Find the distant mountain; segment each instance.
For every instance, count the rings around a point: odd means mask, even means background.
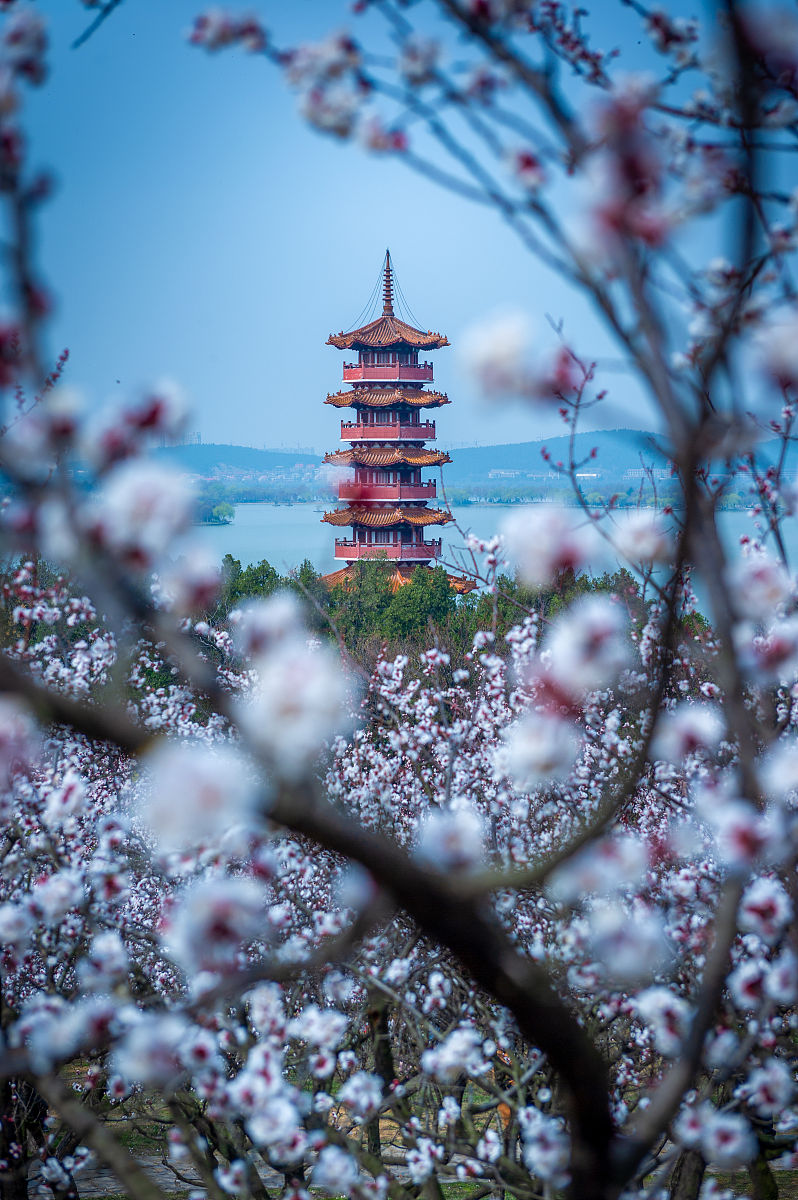
[[[297,451],[262,450],[250,447],[222,444],[192,444],[161,448],[155,452],[158,456],[175,461],[187,472],[207,477],[215,472],[224,474],[225,470],[265,472],[289,468],[299,463],[320,467],[322,460],[320,456]]]
[[[540,476],[545,478],[556,463],[568,461],[569,439],[567,434],[528,442],[462,448],[451,451],[452,463],[444,467],[444,481],[452,485],[499,482],[507,476],[518,479]],[[201,476],[234,476],[242,472],[261,474],[290,472],[300,464],[305,469],[293,472],[294,477],[310,480],[322,462],[321,456],[297,451],[270,450],[224,444],[200,444],[161,448],[154,453],[177,463],[186,471]],[[626,471],[647,467],[666,467],[668,463],[657,447],[655,434],[644,430],[617,429],[578,433],[575,438],[576,461],[584,463],[583,471],[598,471],[603,478],[621,477]],[[773,439],[760,442],[756,455],[760,461],[776,461],[780,445]],[[790,445],[785,466],[788,473],[798,472],[798,446]],[[548,463],[541,455],[544,449],[549,453]]]
[[[452,463],[445,468],[445,480],[454,483],[488,479],[492,471],[519,471],[523,473],[546,474],[559,460],[567,464],[569,453],[569,437],[565,435],[528,442],[465,448],[451,451]],[[642,462],[647,466],[665,466],[665,460],[656,447],[653,433],[637,430],[619,429],[614,430],[578,433],[575,440],[577,462],[588,458],[593,450],[597,451],[596,456],[584,470],[595,469],[607,475],[620,474],[629,469],[639,468]],[[550,453],[550,464],[542,456],[544,448]]]

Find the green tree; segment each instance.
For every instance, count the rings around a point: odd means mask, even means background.
[[[222,501],[214,506],[211,513],[212,520],[217,523],[229,523],[235,517],[235,509],[233,505],[226,501]]]
[[[226,553],[222,563],[222,584],[219,601],[214,614],[215,619],[223,618],[244,599],[269,595],[284,583],[278,572],[265,559],[242,570],[240,561]]]
[[[349,582],[344,585],[333,588],[330,594],[329,611],[334,624],[348,646],[353,650],[375,633],[381,635],[383,614],[391,602],[392,594],[385,564],[373,561],[355,563]]]
[[[299,567],[291,571],[285,581],[286,586],[299,592],[302,599],[313,605],[326,610],[330,604],[330,593],[321,575],[314,567],[310,560],[305,558]]]
[[[431,623],[439,628],[443,627],[455,608],[455,596],[445,571],[439,567],[432,570],[417,568],[408,584],[400,588],[392,598],[384,613],[382,626],[385,634],[389,639],[416,639],[425,633]]]

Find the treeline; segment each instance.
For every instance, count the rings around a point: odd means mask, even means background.
[[[317,501],[331,504],[334,499],[330,490],[317,482],[257,482],[229,480],[202,481],[199,489],[198,504],[201,513],[223,503],[231,505],[254,502],[302,502]]]
[[[566,573],[557,588],[533,591],[509,576],[500,576],[495,596],[480,590],[462,596],[455,592],[444,569],[417,568],[409,582],[393,593],[386,565],[376,562],[355,564],[350,583],[329,589],[308,560],[285,577],[266,561],[243,568],[238,560],[227,554],[223,561],[223,584],[219,602],[210,619],[223,622],[233,608],[251,598],[267,596],[282,587],[300,592],[313,611],[313,620],[319,635],[340,638],[355,659],[369,669],[385,645],[390,655],[405,653],[412,657],[436,643],[450,654],[453,666],[462,661],[479,629],[493,631],[499,640],[531,610],[548,619],[578,595],[596,591],[621,593],[631,608],[641,607],[637,583],[625,569],[595,577]]]

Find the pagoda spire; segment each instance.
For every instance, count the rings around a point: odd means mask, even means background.
[[[383,316],[394,316],[393,301],[393,285],[391,261],[389,249],[386,250],[384,273],[384,299]]]

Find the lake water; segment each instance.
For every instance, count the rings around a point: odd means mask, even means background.
[[[244,566],[267,559],[282,575],[306,558],[322,573],[330,572],[344,565],[333,558],[334,540],[342,532],[321,521],[323,510],[319,502],[286,505],[269,503],[238,504],[233,522],[224,526],[199,526],[194,531],[195,538],[208,548],[220,561],[228,552]],[[496,504],[475,504],[451,508],[453,516],[462,530],[486,539],[498,531],[506,515],[519,506]],[[721,513],[721,526],[730,547],[744,534],[754,533],[753,521],[746,512]],[[442,561],[453,564],[462,550],[462,537],[457,528],[451,524],[433,529],[432,536],[442,537]],[[793,563],[798,562],[798,520],[789,517],[783,524],[784,537]]]
[[[322,522],[323,510],[319,502],[287,504],[259,503],[238,504],[233,522],[224,526],[199,526],[194,531],[195,540],[199,540],[220,560],[228,552],[244,566],[266,559],[283,574],[307,557],[318,571],[326,573],[346,565],[334,558],[334,540],[346,532]],[[506,512],[513,506],[494,504],[479,504],[451,508],[455,519],[463,530],[487,538],[497,531]],[[462,549],[463,539],[453,524],[431,529],[427,537],[442,537],[442,558],[451,564],[458,549]]]

